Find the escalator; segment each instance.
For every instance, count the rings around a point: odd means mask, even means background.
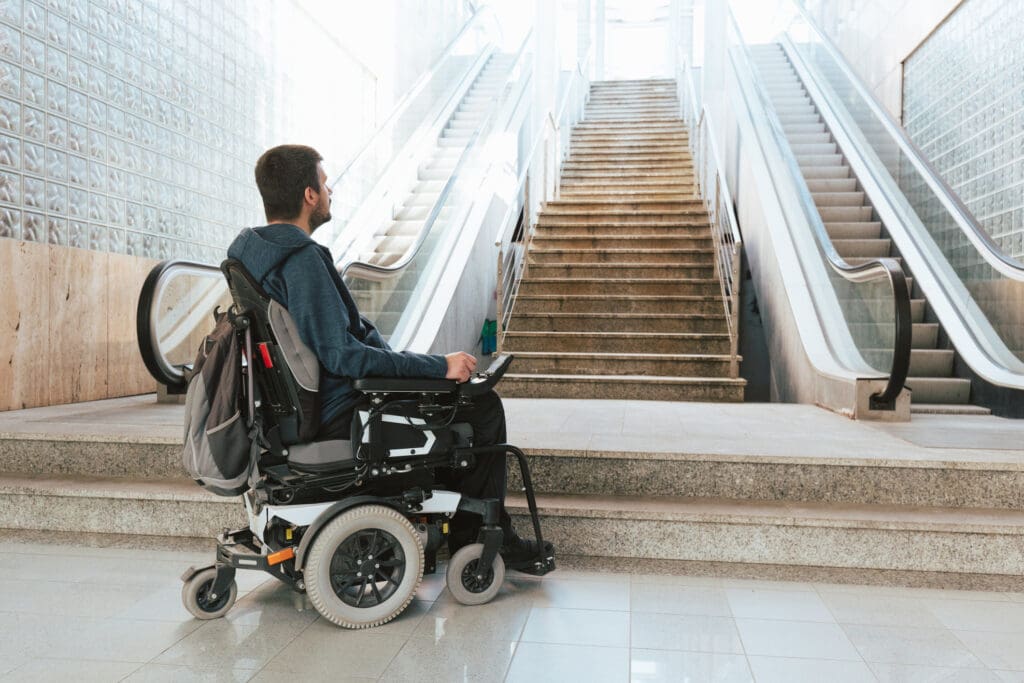
[[[482,241],[493,249],[493,236],[481,228],[483,211],[494,202],[488,192],[497,169],[516,165],[513,148],[510,159],[494,153],[495,139],[505,136],[519,137],[529,122],[526,116],[530,81],[528,37],[515,55],[498,54],[489,42],[468,58],[461,50],[433,69],[432,77],[443,79],[447,89],[428,83],[418,89],[431,95],[434,102],[413,134],[398,131],[393,122],[409,118],[410,97],[333,184],[335,199],[347,221],[342,229],[318,231],[314,238],[329,243],[364,315],[379,322],[379,328],[397,348],[407,349],[414,336],[425,352],[438,334],[437,324],[427,333],[422,322],[439,317],[429,307],[447,306],[460,279],[466,277],[495,286],[495,258],[471,262],[463,247]],[[212,310],[231,304],[224,279],[216,265],[174,261],[160,263],[149,275],[140,296],[137,319],[138,340],[143,359],[156,380],[176,392],[184,387],[184,370],[192,360],[202,338],[212,327]],[[466,312],[473,334],[457,348],[472,348],[481,323],[494,301],[483,301],[484,309]],[[392,157],[372,184],[352,174],[377,167],[382,153]],[[392,333],[397,328],[407,336],[397,341]],[[347,207],[354,197],[362,203],[354,208]]]
[[[907,136],[861,82],[835,47],[795,1],[777,41],[748,46],[734,17],[729,14],[722,65],[703,75],[706,83],[720,78],[725,84],[723,100],[712,93],[709,117],[724,130],[721,139],[734,163],[731,184],[741,188],[734,200],[743,226],[758,298],[779,330],[769,330],[768,346],[779,347],[799,337],[805,350],[804,359],[778,352],[772,359],[777,398],[806,401],[799,388],[806,359],[823,376],[867,377],[866,366],[891,378],[897,376],[899,356],[906,356],[905,381],[913,411],[1024,416],[1024,265],[1002,252]],[[865,288],[835,274],[852,271],[871,263],[898,269],[909,293],[908,302],[895,290]],[[910,324],[901,324],[900,308],[907,310]],[[903,326],[905,344],[893,343]],[[783,297],[776,288],[788,278]]]
[[[848,263],[860,263],[874,257],[892,257],[902,262],[888,232],[882,224],[817,108],[808,95],[781,45],[754,46],[752,53],[765,88],[775,106],[792,150],[834,247]],[[911,301],[913,329],[909,371],[906,385],[913,395],[912,412],[945,412],[987,414],[990,410],[970,404],[971,380],[953,375],[955,350],[940,347],[940,340],[945,338],[922,293],[918,291]],[[912,272],[902,263],[911,295],[915,294]]]

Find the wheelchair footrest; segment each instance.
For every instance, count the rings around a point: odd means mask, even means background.
[[[544,542],[544,551],[539,555],[533,558],[524,560],[511,562],[506,561],[506,569],[537,576],[542,576],[552,571],[556,568],[553,545],[549,542]]]

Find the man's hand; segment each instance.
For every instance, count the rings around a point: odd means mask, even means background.
[[[475,369],[477,362],[475,357],[465,352],[457,352],[445,355],[448,367],[446,379],[453,379],[460,383],[467,381],[472,373]]]

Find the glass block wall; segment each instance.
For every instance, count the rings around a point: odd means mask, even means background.
[[[340,165],[378,125],[389,109],[376,74],[342,45],[325,21],[300,0],[0,0],[0,237],[155,258],[182,258],[217,263],[239,227],[263,222],[261,204],[252,179],[252,165],[265,147],[287,141],[306,142]],[[436,30],[419,34],[425,48],[417,51],[418,64],[406,68],[424,69],[465,21],[464,2],[433,0],[427,3],[402,3],[411,9],[398,18],[413,23],[429,12]],[[389,27],[371,27],[388,36]]]
[[[904,63],[903,118],[905,128],[937,170],[960,196],[980,223],[1006,252],[1016,257],[1024,257],[1024,40],[1024,3],[1001,0],[965,0]]]

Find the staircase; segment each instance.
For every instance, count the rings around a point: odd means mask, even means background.
[[[882,224],[878,222],[870,204],[814,104],[811,100],[781,46],[774,44],[754,48],[753,55],[765,87],[771,98],[826,228],[838,253],[849,263],[856,264],[878,257],[891,256],[902,262]],[[989,414],[988,409],[970,404],[971,392],[970,380],[953,376],[955,350],[939,342],[946,338],[921,292],[914,289],[912,274],[904,267],[912,296],[913,331],[910,369],[906,385],[912,392],[912,413],[956,413]]]
[[[416,242],[425,227],[425,221],[473,135],[482,124],[498,98],[509,70],[514,62],[514,55],[497,54],[490,57],[443,130],[432,153],[418,166],[416,183],[404,201],[395,208],[393,220],[381,226],[368,242],[359,243],[357,260],[385,267],[398,262]],[[382,276],[381,281],[353,280],[350,288],[362,314],[373,320],[386,339],[397,325],[419,276],[420,265],[414,261],[401,272],[391,276]],[[448,216],[450,207],[441,208],[432,236],[435,240]],[[421,249],[425,256],[433,246],[429,236]]]
[[[573,129],[570,155],[562,166],[560,197],[544,206],[527,255],[527,265],[501,349],[517,354],[513,372],[504,377],[501,394],[510,397],[557,397],[710,401],[742,401],[745,381],[738,377],[730,343],[707,213],[697,193],[685,126],[679,118],[674,80],[594,82],[583,121]]]

